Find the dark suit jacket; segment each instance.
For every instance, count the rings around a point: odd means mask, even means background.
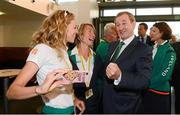
[[[116,47],[118,43],[119,42],[112,42],[109,47],[107,59],[108,59],[103,72],[104,73],[104,77],[103,98],[103,112],[106,113],[136,113],[139,111],[139,107],[141,103],[141,97],[142,91],[148,87],[150,80],[151,73],[152,67],[152,50],[148,45],[144,44],[141,42],[136,38],[134,38],[131,43],[127,46],[116,61],[115,63],[118,65],[122,72],[121,79],[120,83],[116,86],[115,84],[114,86],[114,80],[109,80],[105,74],[105,70],[107,66],[110,62],[108,61],[110,58]]]
[[[171,85],[175,86],[174,87],[175,95],[175,114],[180,114],[179,105],[180,107],[180,75],[179,77],[180,73],[180,42],[175,42],[177,43],[173,43],[172,45],[176,53],[176,61],[173,72],[172,76]]]
[[[172,45],[176,53],[176,61],[173,72],[172,77],[172,84],[175,88],[180,89],[180,76],[179,78],[180,72],[180,42],[175,42],[177,43],[173,43]]]
[[[153,40],[152,42],[150,36],[147,36],[146,43],[147,44],[150,46],[153,46],[154,44]],[[141,37],[140,36],[137,37],[140,41]]]

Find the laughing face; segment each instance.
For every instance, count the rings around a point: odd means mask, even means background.
[[[119,38],[121,38],[123,40],[127,39],[134,34],[134,30],[136,22],[134,21],[132,21],[130,20],[128,15],[127,14],[123,14],[119,16],[118,16],[115,21],[116,29],[118,33]]]
[[[94,30],[91,26],[87,25],[86,25],[83,31],[83,33],[80,39],[86,44],[90,47],[92,47],[95,39],[95,34]]]

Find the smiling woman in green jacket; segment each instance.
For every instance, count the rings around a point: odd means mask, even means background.
[[[172,31],[168,24],[164,22],[159,22],[154,24],[150,31],[150,35],[152,40],[156,42],[153,49],[153,70],[152,72],[150,85],[148,90],[143,99],[144,114],[145,113],[164,113],[170,113],[171,111],[170,106],[171,108],[170,94],[171,90],[170,86],[169,81],[171,77],[176,59],[176,54],[174,50],[171,46],[169,42],[170,36],[171,38]]]

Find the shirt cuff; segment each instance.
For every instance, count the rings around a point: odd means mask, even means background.
[[[118,85],[120,83],[121,79],[121,73],[119,77],[117,80],[114,80],[114,85]]]

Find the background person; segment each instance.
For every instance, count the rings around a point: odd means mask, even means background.
[[[116,30],[115,24],[113,23],[107,23],[104,27],[104,38],[102,39],[100,39],[100,44],[97,46],[96,53],[100,53],[98,54],[100,55],[102,60],[105,61],[106,59],[105,58],[107,55],[107,51],[109,44],[110,43],[118,40],[119,39],[118,34]]]
[[[43,113],[58,113],[69,114],[73,113],[74,109],[74,104],[83,112],[85,108],[83,102],[78,100],[77,98],[73,99],[73,94],[72,83],[65,80],[63,81],[57,79],[64,74],[71,70],[72,70],[72,66],[68,57],[67,50],[67,45],[66,47],[67,42],[74,42],[75,37],[77,33],[77,27],[76,20],[74,14],[64,10],[58,10],[45,19],[39,29],[34,33],[33,38],[32,44],[32,49],[28,57],[25,65],[20,73],[12,84],[8,90],[7,95],[8,99],[25,99],[40,95],[42,98],[45,104],[43,108]],[[39,85],[40,86],[26,86],[27,83],[32,79],[35,74]]]
[[[149,35],[147,35],[148,25],[145,23],[140,23],[138,27],[138,36],[139,34],[138,39],[144,43],[149,45],[152,46],[154,45],[154,43],[151,39]]]
[[[172,77],[172,78],[171,82],[174,88],[175,94],[175,112],[176,114],[180,114],[180,108],[179,110],[180,104],[180,76],[179,78],[180,72],[180,42],[174,42],[176,43],[172,43],[172,47],[173,47],[176,53],[176,61],[173,72]]]
[[[170,114],[171,112],[171,103],[170,98],[171,94],[171,89],[169,81],[170,81],[174,66],[176,59],[176,55],[174,50],[171,46],[168,40],[170,40],[171,39],[172,31],[168,24],[164,22],[159,22],[154,24],[150,31],[150,36],[153,41],[155,41],[156,44],[154,45],[153,52],[153,68],[150,84],[147,93],[144,95],[143,100],[144,113],[151,114],[153,113],[158,114]]]
[[[107,23],[104,27],[104,36],[103,40],[109,43],[115,41],[119,40],[118,39],[117,30],[116,32],[115,24],[113,23]]]
[[[172,44],[177,42],[177,39],[175,35],[172,35],[170,40],[168,41]]]

